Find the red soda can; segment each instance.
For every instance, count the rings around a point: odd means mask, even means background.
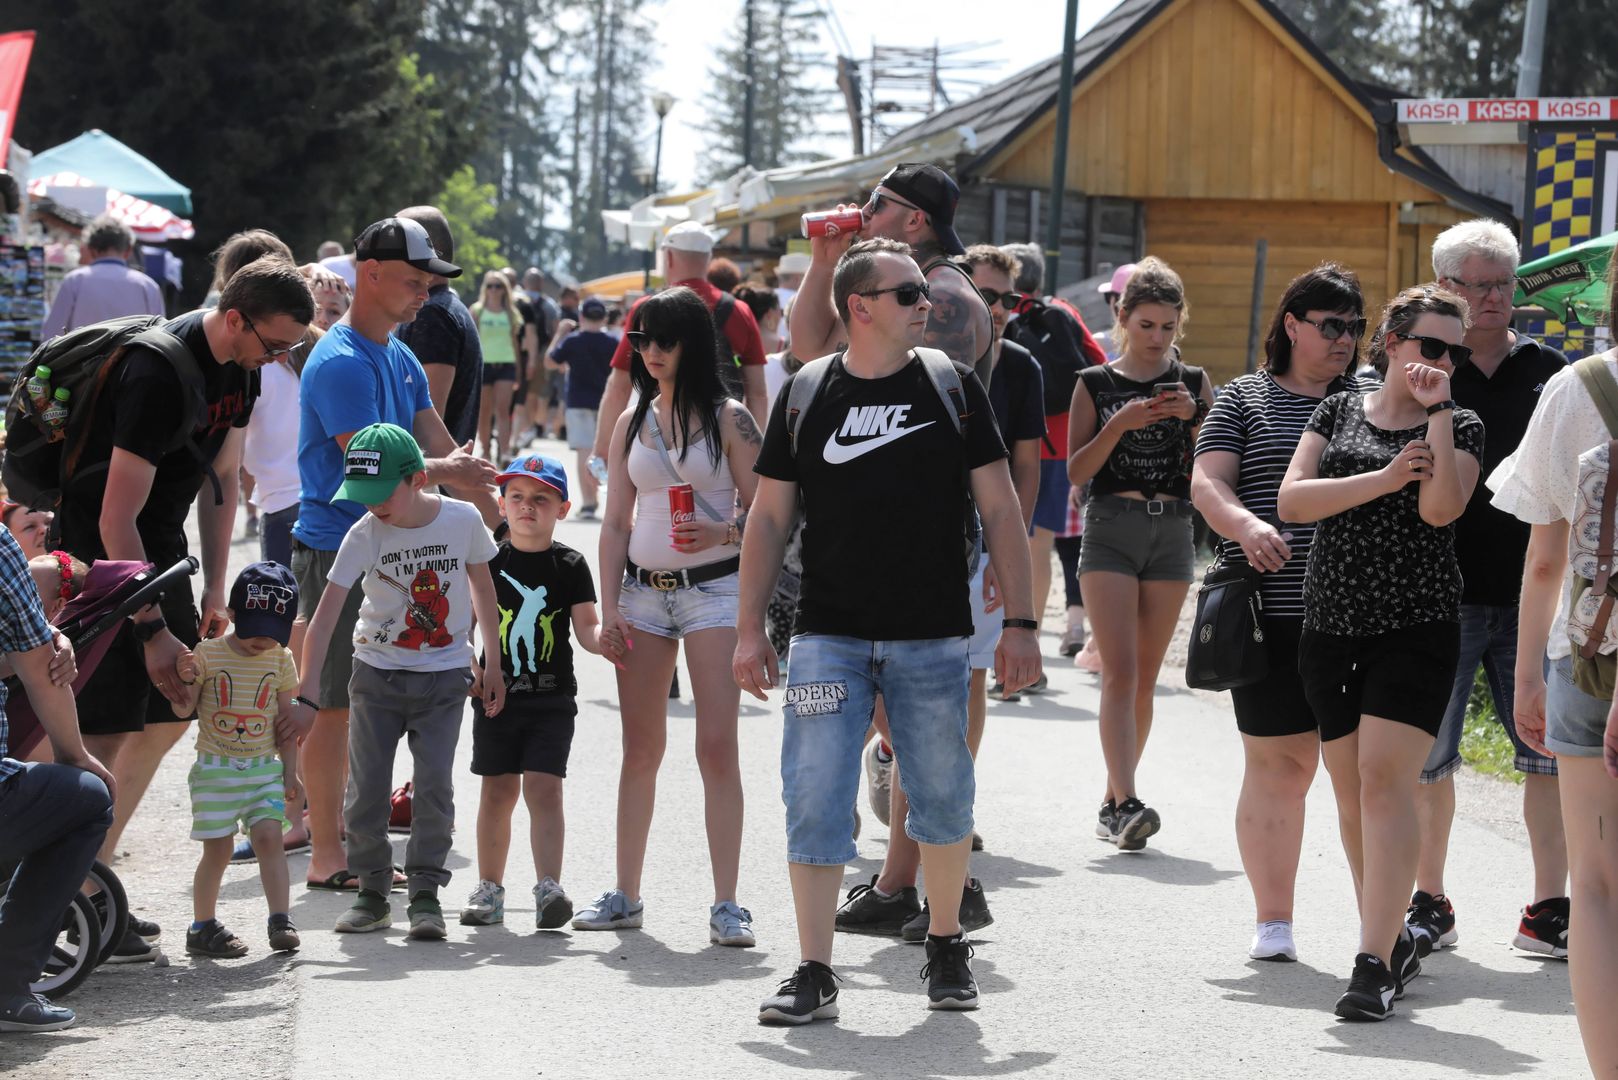
[[[854,209],[822,211],[804,213],[801,217],[801,230],[804,237],[813,238],[826,235],[832,231],[830,227],[834,226],[837,233],[856,233],[863,228],[864,220],[862,211],[858,208]]]
[[[671,519],[671,524],[676,527],[683,523],[695,521],[694,490],[690,484],[678,484],[668,487],[668,495]]]

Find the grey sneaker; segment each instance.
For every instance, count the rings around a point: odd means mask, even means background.
[[[733,901],[726,901],[711,907],[710,916],[710,942],[724,946],[749,947],[756,945],[756,939],[752,929],[752,917],[750,912]]]
[[[615,889],[603,894],[573,917],[571,925],[576,930],[612,930],[640,928],[642,924],[644,905],[638,901],[632,904],[621,890]]]
[[[560,885],[552,877],[546,876],[532,890],[535,903],[536,913],[536,929],[559,929],[565,926],[574,913],[572,902]]]
[[[1109,799],[1100,806],[1094,835],[1099,839],[1114,843],[1115,830],[1114,825],[1117,811],[1113,799]]]
[[[837,932],[884,936],[901,936],[904,925],[919,914],[921,907],[916,888],[912,886],[906,886],[890,896],[883,896],[874,889],[879,876],[873,873],[869,884],[857,884],[851,887],[843,904],[835,915],[835,928]]]
[[[969,878],[964,886],[958,917],[962,931],[968,934],[992,924],[994,920],[989,910],[981,881],[975,878]],[[901,932],[902,939],[909,943],[923,943],[927,937],[930,925],[930,906],[924,902],[922,911],[905,924]]]
[[[885,762],[879,759],[880,738],[875,738],[868,744],[862,757],[866,781],[868,800],[872,811],[877,820],[885,827],[889,825],[892,778],[892,758]]]
[[[459,921],[462,925],[483,926],[503,923],[505,890],[501,885],[485,879],[479,881],[461,912]]]
[[[408,936],[414,940],[443,940],[446,936],[446,927],[441,906],[435,893],[427,890],[422,890],[413,896],[407,908],[409,923]]]
[[[381,893],[363,889],[358,892],[353,905],[336,922],[334,930],[339,933],[363,933],[377,931],[391,926],[391,909],[387,900]]]
[[[1144,805],[1138,798],[1132,797],[1117,806],[1114,827],[1113,839],[1120,850],[1131,851],[1143,849],[1146,845],[1146,840],[1160,830],[1161,822],[1157,811]]]

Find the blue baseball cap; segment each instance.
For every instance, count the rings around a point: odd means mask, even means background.
[[[567,478],[563,465],[556,459],[539,455],[526,455],[514,459],[495,479],[503,491],[507,482],[516,477],[527,477],[554,488],[565,502],[569,499]]]
[[[244,567],[233,584],[229,599],[237,635],[243,638],[266,637],[274,639],[284,646],[288,644],[298,607],[299,591],[295,577],[287,567],[275,562],[257,562]]]

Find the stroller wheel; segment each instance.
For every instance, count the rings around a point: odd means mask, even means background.
[[[79,986],[95,968],[100,955],[101,925],[92,900],[82,894],[76,894],[64,914],[62,925],[40,978],[31,984],[30,990],[54,1000],[66,995]]]
[[[98,859],[87,875],[86,890],[101,922],[100,949],[96,960],[97,964],[104,963],[125,937],[128,930],[131,916],[126,894],[120,880],[112,870]]]

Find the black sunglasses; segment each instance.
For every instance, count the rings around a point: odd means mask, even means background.
[[[1000,304],[1006,311],[1014,311],[1024,298],[1024,294],[1012,291],[1002,293],[991,289],[980,288],[979,291],[988,306],[992,309],[996,304]]]
[[[915,306],[921,298],[930,300],[930,289],[927,283],[908,283],[885,289],[863,292],[856,294],[865,297],[872,297],[892,293],[899,306],[906,307]]]
[[[1300,321],[1315,327],[1323,339],[1330,341],[1336,341],[1346,333],[1350,333],[1353,339],[1357,341],[1362,337],[1367,324],[1366,320],[1362,318],[1348,320],[1338,317],[1327,317],[1318,322],[1301,315],[1295,317]]]
[[[921,211],[921,208],[905,201],[888,194],[878,192],[872,194],[870,216],[873,217],[881,211],[884,200],[915,211]]]
[[[1396,333],[1389,336],[1419,343],[1421,356],[1427,360],[1433,361],[1442,358],[1447,351],[1453,364],[1457,367],[1463,366],[1470,360],[1472,349],[1463,345],[1453,344],[1435,337]]]
[[[627,334],[631,347],[637,352],[643,352],[647,346],[655,343],[662,352],[671,352],[678,346],[678,338],[666,338],[639,331],[632,331]]]

